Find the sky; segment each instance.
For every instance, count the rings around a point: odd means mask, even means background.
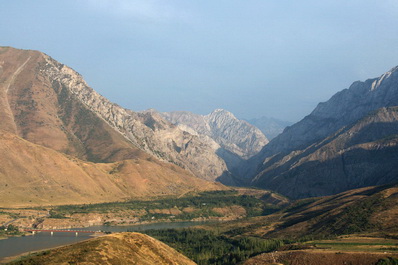
[[[295,122],[309,114],[319,102],[327,101],[334,93],[350,86],[354,81],[377,77],[398,64],[398,0],[302,0],[244,0],[200,0],[46,0],[0,0],[0,46],[39,50],[79,72],[91,87],[112,101],[126,108],[136,111],[152,108],[162,111],[189,111],[200,114],[207,114],[219,107],[233,112],[239,118],[250,119],[265,116]]]

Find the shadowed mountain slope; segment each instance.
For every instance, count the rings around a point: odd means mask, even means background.
[[[359,187],[389,183],[398,181],[398,177],[396,163],[398,155],[397,142],[398,129],[397,110],[394,106],[398,106],[398,68],[394,68],[377,79],[371,79],[364,82],[355,82],[351,87],[336,94],[327,103],[320,103],[315,110],[301,121],[288,128],[280,135],[273,140],[255,157],[249,163],[248,172],[254,177],[252,183],[257,186],[274,190],[293,198],[328,195]]]
[[[279,191],[283,194],[295,198],[301,198],[334,194],[356,188],[398,182],[398,107],[381,108],[357,122],[340,130],[327,138],[302,150],[294,151],[284,156],[275,156],[264,163],[264,170],[252,181],[256,185]]]

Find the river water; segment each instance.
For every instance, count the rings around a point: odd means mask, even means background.
[[[51,236],[50,232],[41,232],[34,235],[21,237],[13,237],[6,239],[0,241],[0,261],[4,258],[19,255],[23,253],[35,252],[40,250],[57,247],[70,244],[92,238],[90,234],[82,233],[77,236],[73,233],[68,233],[56,232]],[[78,230],[99,231],[97,230],[112,232],[120,232],[135,231],[140,232],[151,229],[181,228],[203,224],[206,222],[170,222],[168,223],[156,223],[139,225],[129,226],[95,226],[84,228],[74,228],[70,230]]]

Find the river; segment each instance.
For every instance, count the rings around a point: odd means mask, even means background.
[[[74,243],[91,238],[90,234],[82,233],[77,236],[73,233],[68,233],[56,232],[51,236],[49,232],[41,232],[34,235],[19,237],[13,237],[6,239],[0,241],[0,261],[7,257],[16,256],[25,253],[34,252],[45,249],[57,247]],[[99,231],[97,230],[112,232],[118,232],[135,231],[140,232],[151,229],[181,228],[203,224],[206,222],[170,222],[166,223],[157,223],[127,226],[95,226],[84,228],[74,228],[70,230],[78,230]]]

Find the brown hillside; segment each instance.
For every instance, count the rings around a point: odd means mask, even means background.
[[[0,207],[71,204],[101,202],[121,200],[134,197],[172,195],[177,195],[196,190],[205,190],[224,189],[222,185],[217,184],[196,178],[178,167],[170,164],[166,164],[150,158],[126,160],[107,164],[86,162],[63,154],[48,148],[28,142],[13,134],[0,130]]]
[[[118,264],[163,265],[194,265],[195,263],[180,253],[161,242],[146,235],[135,233],[121,233],[97,238],[78,243],[44,252],[44,253],[10,264]]]
[[[42,73],[42,69],[48,64],[43,54],[37,51],[28,51],[9,48],[0,48],[0,111],[6,115],[0,115],[0,128],[18,135],[28,141],[48,147],[61,152],[79,157],[79,158],[96,162],[103,161],[114,161],[147,156],[95,114],[84,105],[65,87],[58,82],[52,80]]]

